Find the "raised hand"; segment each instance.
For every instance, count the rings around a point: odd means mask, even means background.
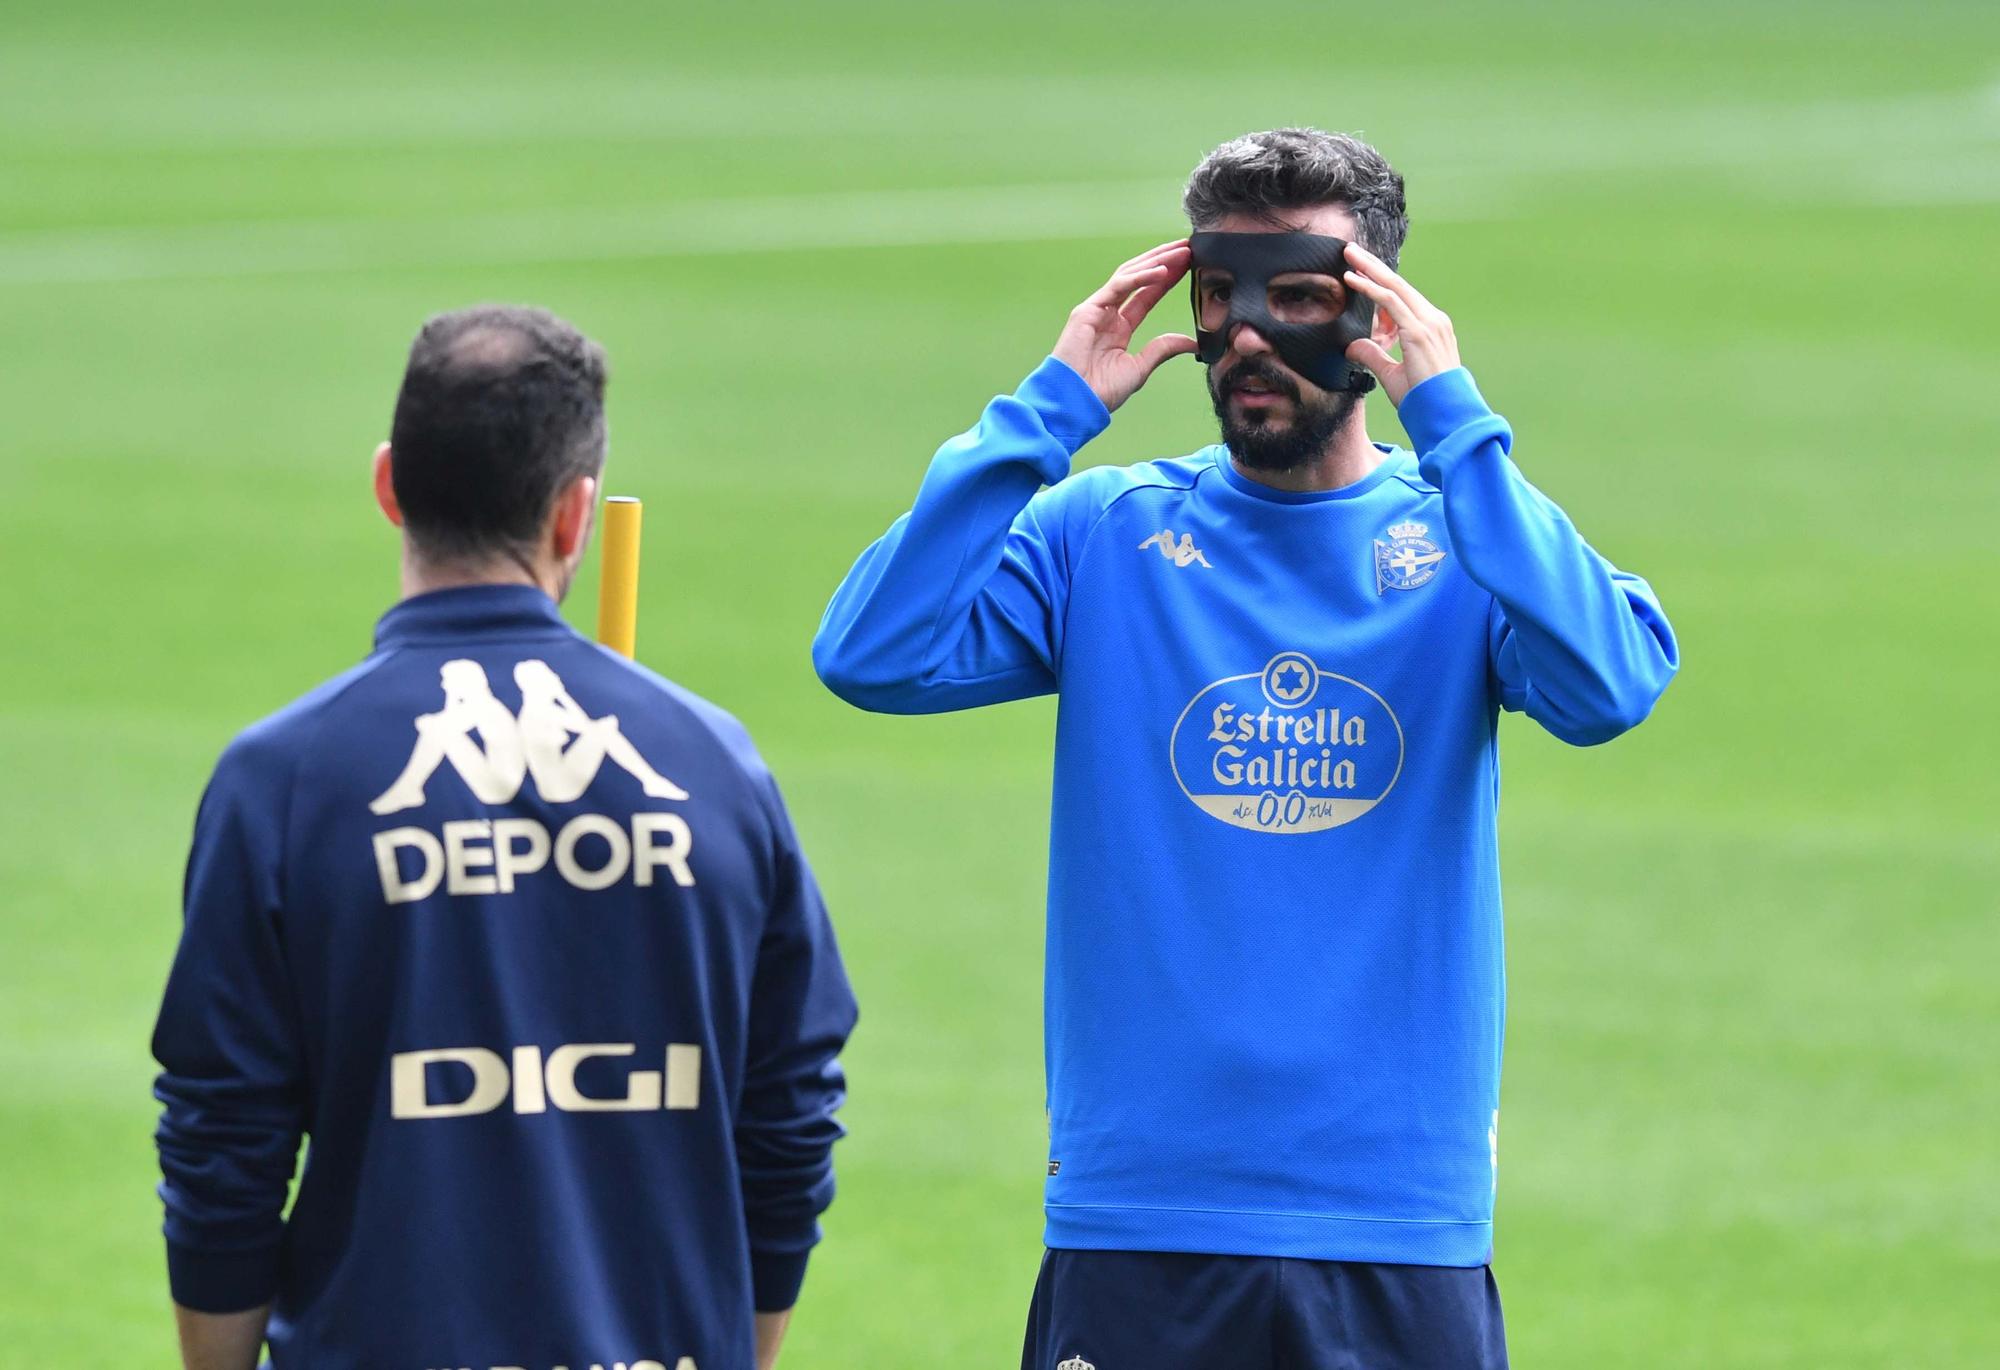
[[[1179,333],[1162,334],[1134,354],[1129,350],[1133,334],[1159,300],[1188,273],[1192,254],[1186,239],[1164,243],[1124,263],[1106,284],[1072,311],[1052,354],[1078,372],[1109,411],[1116,409],[1143,385],[1155,369],[1171,357],[1196,351],[1195,338]]]
[[[1345,352],[1347,359],[1365,367],[1378,378],[1391,402],[1399,406],[1410,388],[1461,363],[1451,320],[1381,259],[1359,245],[1350,243],[1347,249],[1348,270],[1342,277],[1347,288],[1365,295],[1379,306],[1374,336],[1352,342]],[[1392,357],[1387,348],[1400,343],[1401,360]]]

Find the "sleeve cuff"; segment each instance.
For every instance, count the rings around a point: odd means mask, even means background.
[[[1469,371],[1461,366],[1442,372],[1423,381],[1407,392],[1399,409],[1399,417],[1420,458],[1435,450],[1454,432],[1492,412],[1479,392]]]
[[[752,1290],[755,1312],[781,1312],[792,1308],[797,1302],[810,1255],[810,1248],[798,1251],[751,1251]]]
[[[1073,368],[1052,356],[1043,361],[1016,390],[1015,397],[1034,410],[1049,433],[1060,442],[1071,456],[1109,425],[1111,416],[1097,395]]]
[[[279,1281],[279,1248],[275,1245],[250,1251],[221,1253],[197,1251],[169,1240],[166,1245],[170,1291],[176,1304],[198,1312],[220,1314],[240,1312],[264,1306],[274,1299]]]

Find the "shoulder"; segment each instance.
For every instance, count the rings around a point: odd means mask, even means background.
[[[329,717],[353,688],[381,670],[389,656],[378,653],[238,732],[217,759],[210,790],[228,794],[270,797],[281,794],[289,785],[304,758],[318,742]]]
[[[723,802],[747,832],[755,832],[766,853],[795,844],[778,781],[745,725],[732,713],[683,685],[593,642],[587,646],[647,701],[644,726],[648,732],[670,734],[670,745],[683,770],[675,776],[710,803]],[[619,703],[621,716],[637,712],[632,702]],[[702,774],[712,779],[699,785],[685,776]],[[706,755],[706,764],[695,770],[697,755]]]
[[[1392,448],[1389,459],[1396,467],[1392,478],[1414,493],[1426,497],[1440,495],[1440,487],[1423,477],[1416,455],[1405,448]]]
[[[727,710],[679,683],[594,642],[584,644],[608,678],[621,681],[621,692],[630,691],[649,704],[649,715],[656,721],[670,723],[677,731],[711,745],[734,771],[761,791],[772,784],[771,772],[745,725]]]
[[[1126,498],[1145,491],[1180,492],[1190,490],[1215,466],[1215,448],[1206,448],[1182,457],[1159,459],[1126,466],[1100,466],[1079,471],[1037,495],[1028,508],[1052,534],[1059,528],[1067,535],[1085,535],[1107,512]]]

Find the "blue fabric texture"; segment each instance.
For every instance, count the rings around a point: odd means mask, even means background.
[[[1073,1370],[1079,1363],[1093,1370],[1482,1370],[1506,1370],[1508,1360],[1500,1298],[1490,1269],[1124,1251],[1052,1250],[1046,1253],[1034,1292],[1024,1342],[1022,1370]]]
[[[1497,712],[1518,709],[1573,744],[1604,742],[1643,720],[1678,666],[1674,634],[1646,582],[1610,566],[1512,463],[1512,433],[1461,368],[1414,386],[1400,410],[1416,451],[1385,448],[1371,474],[1339,490],[1289,495],[1244,476],[1219,446],[1177,459],[1069,472],[1073,456],[1110,418],[1077,373],[1052,358],[936,454],[911,510],[864,552],[829,604],[813,648],[817,671],[835,693],[868,710],[920,713],[1059,694],[1048,886],[1045,1038],[1050,1140],[1047,1245],[1472,1266],[1488,1261],[1495,1187],[1504,986],[1497,839]]]
[[[212,1313],[273,1304],[269,1338],[275,1367],[677,1363],[750,1369],[753,1310],[790,1307],[834,1187],[831,1157],[844,1082],[837,1058],[856,1016],[829,919],[771,776],[741,726],[714,706],[577,635],[538,589],[475,586],[407,599],[384,616],[366,662],[244,733],[223,754],[199,809],[185,887],[185,923],[154,1034],[169,1272],[176,1301]],[[302,1138],[311,1142],[290,1213],[286,1193]]]

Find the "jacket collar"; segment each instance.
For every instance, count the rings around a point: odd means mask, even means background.
[[[403,600],[381,617],[375,631],[375,649],[486,637],[539,637],[575,634],[554,601],[539,587],[508,584],[463,586],[423,593]]]

